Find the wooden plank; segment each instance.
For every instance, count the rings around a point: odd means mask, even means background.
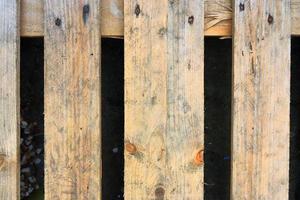
[[[202,0],[163,1],[157,0],[153,1],[145,0],[127,0],[125,6],[125,120],[125,199],[203,199],[203,151],[204,130],[203,126],[204,83],[203,50],[204,27],[204,6]]]
[[[43,1],[39,0],[22,0],[21,3],[21,33],[22,36],[33,37],[44,36],[44,5]],[[118,37],[123,35],[123,0],[101,0],[101,35],[104,37]]]
[[[20,17],[21,23],[21,36],[33,37],[34,36],[44,36],[44,4],[43,0],[21,0],[21,19]]]
[[[19,146],[20,131],[19,126],[19,100],[20,96],[19,91],[19,41],[20,34],[19,23],[19,1],[15,0],[0,0],[0,58],[1,62],[0,67],[0,124],[1,129],[0,130],[0,199],[11,200],[18,200],[20,197],[19,183],[20,185],[20,168],[19,155],[20,151]]]
[[[243,199],[247,200],[260,199],[272,199],[277,200],[288,199],[289,169],[289,129],[290,83],[290,23],[291,19],[290,12],[290,1],[264,0],[254,0],[250,1],[236,0],[234,8],[234,35],[233,46],[234,50],[233,91],[233,124],[232,157],[232,199]]]
[[[210,36],[230,36],[232,28],[231,25],[232,21],[232,17],[231,0],[205,0],[205,35]],[[27,37],[42,36],[44,35],[43,16],[43,1],[39,0],[21,0],[21,35]],[[102,0],[102,10],[101,33],[102,37],[123,37],[124,26],[123,21],[123,0]],[[300,35],[300,0],[291,0],[292,30],[292,35]]]
[[[101,199],[101,164],[100,103],[100,45],[100,0],[85,0],[81,1],[73,0],[45,0],[45,28],[46,32],[45,37],[45,200]]]

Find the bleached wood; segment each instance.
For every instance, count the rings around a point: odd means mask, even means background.
[[[205,36],[230,36],[232,28],[231,25],[232,14],[231,9],[231,0],[205,0]],[[102,6],[101,29],[101,33],[102,37],[123,37],[124,24],[123,21],[123,8],[124,0],[102,0]],[[43,21],[43,1],[39,0],[21,0],[21,35],[29,37],[38,36],[44,36]],[[300,0],[291,0],[292,32],[293,35],[300,35]]]
[[[155,0],[127,0],[125,4],[125,140],[125,176],[124,191],[126,200],[167,199],[188,199],[199,200],[203,199],[203,142],[204,131],[203,126],[204,116],[204,88],[203,84],[204,80],[203,56],[204,52],[203,42],[204,34],[204,2],[200,0],[167,1]]]
[[[19,1],[15,0],[0,0],[0,62],[1,60],[0,69],[0,148],[0,199],[11,200],[18,200],[20,197],[20,168],[19,155],[20,151],[19,142],[20,133],[19,128],[19,100],[20,96],[19,91],[19,39],[20,36],[19,30]]]
[[[231,199],[236,200],[288,200],[289,171],[289,142],[290,90],[290,42],[291,29],[290,0],[278,1],[280,0],[253,0],[249,1],[239,0],[235,0],[234,13],[233,66],[233,109],[232,162],[232,174]]]
[[[100,0],[45,0],[45,95],[45,199],[48,200],[92,200],[101,199],[101,142],[100,125],[101,121],[100,102],[100,56]]]

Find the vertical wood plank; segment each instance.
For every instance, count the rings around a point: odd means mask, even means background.
[[[204,0],[185,0],[181,1],[155,0],[129,0],[124,2],[125,33],[125,199],[203,199],[203,144],[204,137],[203,123],[204,105],[203,66]]]
[[[233,129],[232,152],[232,199],[241,200],[270,199],[279,200],[288,199],[289,157],[289,121],[290,87],[290,36],[291,32],[290,21],[290,0],[281,1],[275,0],[234,0],[234,36],[233,45],[234,53],[233,57],[234,61],[233,80]]]
[[[19,20],[19,1],[15,0],[0,0],[0,62],[1,60],[0,69],[0,125],[1,129],[0,130],[0,199],[11,200],[16,200],[20,198],[20,194],[19,186],[20,182],[19,141],[20,134],[19,131],[19,100],[20,96],[19,91],[19,39],[20,35]]]
[[[76,199],[101,199],[101,157],[100,112],[100,37],[100,0],[45,0],[45,141],[45,200]]]

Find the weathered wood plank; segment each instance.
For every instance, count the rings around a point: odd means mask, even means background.
[[[290,23],[291,19],[290,12],[290,0],[281,1],[273,0],[254,0],[248,1],[240,0],[236,0],[234,8],[234,34],[233,47],[234,51],[233,90],[233,118],[232,163],[232,199],[240,200],[271,199],[277,200],[288,199],[289,167],[289,122],[290,90]]]
[[[101,199],[101,152],[100,117],[100,40],[99,36],[100,32],[100,0],[85,0],[81,1],[73,0],[45,0],[45,95],[45,200]]]
[[[22,16],[21,17],[21,36],[35,37],[44,35],[44,4],[42,0],[21,0],[21,12]],[[101,35],[104,37],[115,37],[122,36],[124,28],[123,27],[123,0],[101,0]]]
[[[19,100],[20,96],[19,91],[19,41],[20,34],[19,23],[19,1],[15,0],[0,0],[0,58],[1,62],[0,67],[0,124],[1,129],[0,130],[0,199],[11,200],[18,200],[20,197],[19,183],[20,184],[19,140],[20,135],[19,128]]]
[[[232,17],[231,0],[205,0],[205,35],[210,36],[230,36],[232,28],[231,25],[232,21]],[[43,1],[39,0],[21,0],[21,35],[30,37],[37,36],[44,36],[43,15]],[[102,37],[122,37],[124,29],[123,18],[123,0],[102,0],[101,33]],[[291,0],[292,32],[293,35],[300,35],[300,0]]]
[[[204,6],[202,0],[164,1],[156,0],[152,1],[146,0],[127,0],[125,6],[125,120],[125,199],[203,199],[203,146],[204,134],[203,126],[204,76],[203,57],[204,51],[203,47],[204,29]]]

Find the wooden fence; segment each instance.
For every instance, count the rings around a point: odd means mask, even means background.
[[[232,153],[231,190],[231,198],[235,200],[271,199],[276,200],[288,200],[289,160],[290,44],[291,35],[300,35],[300,0],[234,0],[179,0],[75,0],[0,0],[0,92],[0,200],[19,199],[20,164],[19,159],[19,43],[20,37],[44,36],[45,46],[45,200],[76,199],[101,199],[101,136],[100,37],[124,37],[125,43],[125,171],[124,198],[137,200],[146,199],[203,199],[204,141],[204,36],[233,36]]]

